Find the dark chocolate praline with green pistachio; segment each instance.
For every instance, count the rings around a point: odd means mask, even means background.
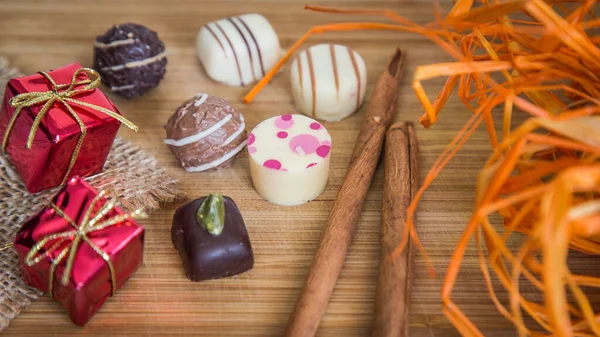
[[[180,207],[174,214],[172,228],[172,240],[181,258],[186,275],[191,281],[198,281],[221,278],[245,272],[253,267],[254,257],[248,233],[242,216],[236,204],[231,198],[217,194],[209,194],[211,195],[194,200]]]

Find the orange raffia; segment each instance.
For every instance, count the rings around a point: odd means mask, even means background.
[[[501,315],[513,323],[520,336],[600,336],[600,314],[594,311],[582,287],[600,287],[600,278],[572,273],[567,262],[568,249],[574,249],[593,255],[600,255],[600,118],[600,38],[591,34],[600,27],[600,20],[595,18],[596,0],[521,0],[489,1],[457,0],[451,10],[444,18],[435,7],[436,21],[421,26],[388,10],[348,10],[311,6],[305,8],[315,11],[352,15],[378,15],[393,23],[356,22],[333,24],[313,27],[293,45],[282,59],[244,98],[245,103],[251,102],[278,70],[311,35],[334,31],[371,30],[392,30],[423,35],[447,52],[455,61],[416,67],[412,86],[425,111],[419,121],[427,128],[431,127],[452,93],[456,92],[472,115],[434,164],[408,210],[405,238],[391,256],[396,258],[405,248],[408,234],[418,243],[418,237],[412,222],[416,207],[425,190],[480,125],[485,125],[493,151],[478,177],[474,211],[453,253],[442,288],[443,311],[456,328],[465,336],[483,336],[481,332],[451,298],[469,241],[475,240],[480,268],[491,299]],[[446,83],[433,101],[429,100],[422,82],[437,77],[446,77]],[[526,299],[519,290],[524,283],[544,296],[541,303]],[[508,304],[500,301],[493,286],[492,275],[496,277],[509,295]],[[523,233],[521,246],[516,250],[508,247],[506,242],[518,232]],[[504,218],[504,228],[499,232],[489,217],[498,214]],[[513,113],[527,114],[530,118],[520,125],[513,125]],[[494,125],[495,119],[503,122],[499,135]]]

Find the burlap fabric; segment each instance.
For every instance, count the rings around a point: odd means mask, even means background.
[[[117,137],[111,150],[103,173],[86,179],[90,184],[99,189],[113,189],[120,198],[121,207],[127,210],[143,207],[147,210],[156,209],[163,203],[184,197],[183,192],[178,188],[176,180],[168,177],[155,158],[124,140]],[[0,154],[0,248],[13,240],[21,222],[45,206],[56,191],[55,189],[32,195],[28,193],[7,158]],[[0,250],[0,331],[7,327],[10,321],[24,308],[43,294],[38,291],[25,285],[20,278],[17,256],[12,249]],[[0,101],[2,100],[6,83],[10,79],[20,75],[16,69],[10,68],[6,60],[0,57]]]

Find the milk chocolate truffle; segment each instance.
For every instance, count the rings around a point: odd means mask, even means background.
[[[242,273],[252,268],[254,261],[253,252],[247,231],[241,214],[235,202],[229,197],[216,194],[211,195],[193,201],[179,208],[174,215],[172,229],[172,240],[181,257],[186,275],[191,281],[200,281],[210,279],[215,279]]]
[[[194,97],[183,103],[169,119],[165,126],[166,134],[165,143],[185,170],[189,172],[198,172],[217,169],[228,166],[236,156],[246,145],[246,135],[244,117],[239,113],[224,99],[204,94],[198,94]]]
[[[104,34],[96,37],[94,45],[94,69],[100,73],[103,82],[114,92],[127,98],[131,98],[142,94],[157,86],[165,74],[167,61],[165,46],[155,32],[141,25],[133,23],[117,24],[111,28]]]

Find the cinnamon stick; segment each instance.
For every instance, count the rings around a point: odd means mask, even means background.
[[[407,210],[412,199],[416,193],[418,185],[418,143],[413,123],[400,122],[392,125],[386,135],[384,161],[384,177],[381,225],[381,258],[376,296],[375,316],[372,329],[372,337],[408,336],[409,321],[410,285],[412,277],[412,250],[410,238],[407,247],[398,258],[392,260],[390,256],[401,240],[405,225]]]
[[[380,77],[377,83],[367,110],[365,123],[359,135],[354,149],[353,156],[341,188],[337,195],[322,238],[303,288],[290,319],[286,332],[286,336],[314,336],[324,313],[340,272],[359,217],[361,212],[366,195],[376,168],[386,132],[393,120],[396,110],[396,106],[399,83],[402,71],[404,55],[398,48],[390,59],[384,72]]]

